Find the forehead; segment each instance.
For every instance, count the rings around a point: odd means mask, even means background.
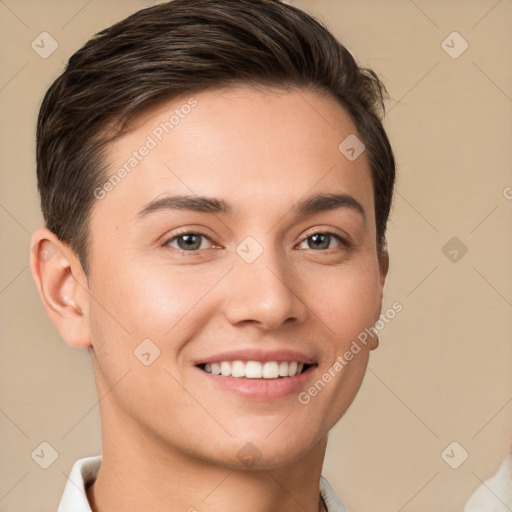
[[[343,142],[357,136],[357,131],[347,112],[332,97],[304,90],[257,90],[246,87],[206,91],[170,101],[148,110],[134,122],[129,133],[118,139],[108,150],[108,169],[102,185],[103,196],[93,207],[91,219],[101,217],[107,212],[120,222],[131,222],[146,203],[165,193],[212,196],[223,198],[233,204],[240,215],[254,213],[254,207],[269,214],[287,208],[309,192],[338,192],[350,194],[363,204],[368,214],[373,214],[373,193],[370,169],[364,152],[354,160],[347,159]]]

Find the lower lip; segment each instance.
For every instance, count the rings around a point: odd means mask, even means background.
[[[196,367],[198,371],[212,382],[224,389],[240,396],[244,398],[259,401],[273,401],[281,399],[293,394],[298,394],[304,387],[306,382],[310,377],[316,367],[311,365],[306,371],[296,376],[273,379],[255,379],[230,377],[213,374]]]

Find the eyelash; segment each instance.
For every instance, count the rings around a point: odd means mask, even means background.
[[[316,231],[309,234],[301,241],[299,245],[308,239],[315,235],[327,235],[334,238],[338,240],[342,246],[346,249],[350,249],[352,245],[349,241],[337,233],[332,231]],[[165,247],[170,247],[170,243],[182,236],[187,235],[198,235],[208,239],[211,243],[215,243],[211,239],[207,234],[200,231],[189,231],[185,230],[176,234],[172,237],[166,240],[163,245]],[[191,250],[187,251],[182,249],[173,247],[173,249],[178,250],[180,254],[190,254],[194,255],[204,250],[205,249]],[[316,252],[326,252],[333,249],[321,249],[317,250],[313,249],[308,249]]]

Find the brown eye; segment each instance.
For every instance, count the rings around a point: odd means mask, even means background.
[[[166,243],[166,245],[177,248],[179,250],[191,252],[192,251],[197,251],[205,247],[202,247],[202,240],[204,239],[211,240],[206,235],[199,233],[188,232],[188,233],[179,234],[170,239]],[[175,242],[177,243],[177,247],[175,245],[171,245]]]

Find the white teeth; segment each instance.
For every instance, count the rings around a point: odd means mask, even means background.
[[[230,376],[238,378],[263,379],[276,379],[279,377],[291,377],[300,374],[304,368],[304,364],[296,361],[284,362],[271,361],[263,363],[256,361],[251,361],[245,362],[237,360],[235,361],[224,361],[216,363],[206,363],[203,368],[207,373],[224,376]]]
[[[223,362],[220,363],[220,367],[221,375],[224,376],[230,376],[232,372],[231,369],[231,363],[223,361]]]
[[[248,378],[261,378],[262,376],[262,365],[260,362],[256,361],[248,361],[245,367],[245,376]]]
[[[291,362],[289,365],[288,372],[288,376],[292,376],[296,375],[297,371],[298,363],[296,362]]]
[[[277,362],[276,361],[272,361],[270,362],[266,362],[263,366],[262,373],[262,377],[268,379],[274,379],[278,378],[279,374],[279,366]]]
[[[232,366],[232,376],[235,377],[244,377],[245,375],[245,364],[241,361],[233,361]]]

